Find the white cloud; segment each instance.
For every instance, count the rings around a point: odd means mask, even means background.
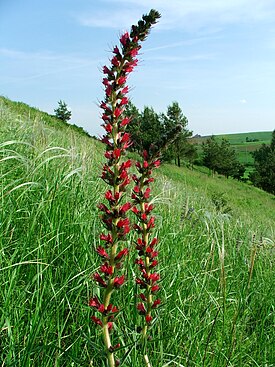
[[[146,13],[150,8],[154,8],[160,11],[163,16],[157,29],[166,28],[200,29],[208,26],[230,24],[238,22],[257,21],[268,19],[272,20],[275,13],[275,0],[178,0],[151,0],[148,6],[148,0],[104,0],[104,3],[108,3],[114,5],[115,3],[123,5],[116,10],[112,9],[108,11],[108,7],[102,11],[90,16],[86,14],[78,17],[79,22],[83,25],[95,27],[105,27],[116,28],[127,27],[138,19],[142,13]]]
[[[100,61],[99,59],[95,60],[91,57],[83,57],[72,54],[62,54],[46,51],[31,52],[11,49],[4,48],[0,48],[0,54],[2,63],[7,62],[13,65],[16,70],[16,75],[11,76],[3,75],[6,81],[1,80],[1,84],[5,84],[13,82],[18,82],[18,80],[25,80],[38,79],[50,75],[65,73],[70,71],[98,65]]]
[[[241,99],[240,102],[242,104],[246,104],[247,102],[247,100],[245,99]]]
[[[93,15],[84,14],[80,14],[77,16],[77,20],[81,25],[91,27],[101,28],[128,29],[130,25],[135,23],[140,17],[140,13],[138,10],[134,11],[128,10],[118,11],[104,10],[104,14],[102,11],[98,12],[93,12]]]

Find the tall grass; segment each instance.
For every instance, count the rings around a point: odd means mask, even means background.
[[[0,225],[0,366],[18,367],[105,366],[100,345],[101,335],[90,320],[91,312],[87,304],[93,287],[90,277],[99,265],[94,253],[102,229],[95,206],[105,189],[98,178],[102,148],[98,142],[65,126],[52,126],[40,115],[18,112],[16,106],[0,103],[0,123],[1,129],[0,156],[1,198]],[[274,231],[274,197],[258,190],[230,180],[210,178],[197,172],[187,171],[166,165],[159,171],[152,199],[157,204],[155,211],[161,250],[159,256],[161,267],[161,297],[163,302],[151,333],[152,338],[148,346],[152,366],[217,366],[274,366]],[[120,302],[125,305],[116,325],[117,342],[121,343],[120,357],[122,366],[144,366],[138,348],[139,334],[134,329],[136,314],[133,297],[137,291],[132,276],[135,253],[134,248],[129,259],[129,274]],[[212,200],[213,193],[225,193],[230,212],[225,214]]]

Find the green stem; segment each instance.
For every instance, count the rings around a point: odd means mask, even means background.
[[[103,333],[104,343],[106,347],[108,361],[109,367],[115,367],[115,364],[114,353],[110,352],[111,343],[109,330],[108,327],[108,320],[106,316],[103,321]]]

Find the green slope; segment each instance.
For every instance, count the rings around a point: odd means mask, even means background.
[[[0,170],[1,184],[0,243],[0,360],[3,366],[104,366],[101,351],[101,334],[90,321],[91,311],[87,305],[88,299],[96,290],[90,277],[100,263],[94,252],[102,227],[96,206],[103,196],[106,188],[99,178],[103,160],[103,145],[79,130],[25,105],[0,98]],[[162,304],[151,332],[152,340],[147,344],[152,366],[271,366],[273,362],[274,318],[274,287],[273,283],[275,202],[274,197],[253,187],[221,177],[213,178],[199,172],[165,165],[156,174],[153,201],[155,205],[156,231],[160,239],[159,250]],[[128,242],[130,250],[128,280],[122,291],[116,295],[116,302],[125,305],[116,324],[116,342],[120,342],[122,347],[118,354],[122,360],[121,366],[144,366],[139,347],[135,342],[139,336],[135,331],[134,320],[138,317],[133,301],[135,286],[132,277],[135,255],[132,232]]]
[[[260,148],[262,144],[270,144],[272,137],[272,131],[268,132],[256,132],[240,133],[232,134],[214,135],[218,140],[225,139],[229,141],[231,145],[235,150],[237,154],[239,161],[248,167],[253,165],[254,161],[253,157],[252,157],[251,153]],[[208,136],[197,138],[193,138],[192,141],[200,146],[208,137]],[[247,168],[247,172],[251,171],[251,168]],[[199,147],[199,151],[201,154],[201,150]]]

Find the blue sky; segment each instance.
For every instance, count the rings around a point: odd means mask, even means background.
[[[111,48],[118,43],[119,35],[139,19],[141,15],[154,8],[161,12],[162,18],[154,28],[143,46],[139,65],[129,80],[131,101],[140,109],[145,105],[153,107],[156,112],[164,112],[173,101],[178,101],[189,122],[188,128],[195,133],[204,135],[256,131],[272,131],[275,126],[275,0],[88,0],[0,0],[0,94],[14,100],[22,101],[52,114],[60,99],[65,101],[72,110],[72,122],[78,124],[94,135],[101,134],[100,111],[96,103],[104,97],[101,81],[101,67],[109,62]]]

